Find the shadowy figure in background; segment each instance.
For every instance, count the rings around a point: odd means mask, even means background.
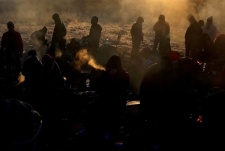
[[[201,42],[202,52],[200,53],[198,58],[200,59],[198,60],[206,63],[208,63],[209,66],[211,64],[209,63],[214,63],[215,65],[215,62],[217,59],[216,49],[215,44],[211,39],[209,35],[205,33],[202,34]]]
[[[78,40],[77,42],[75,38],[73,38],[69,41],[71,42],[67,44],[67,49],[75,54],[74,55],[75,57],[76,52],[81,49],[81,46]]]
[[[202,29],[202,31],[205,29],[203,29],[205,25],[205,24],[204,20],[200,20],[199,19],[198,24]]]
[[[25,88],[28,90],[40,88],[41,85],[40,85],[42,77],[43,68],[42,64],[37,58],[37,54],[35,50],[30,50],[26,59],[23,64],[22,69],[22,73],[25,77],[25,82],[24,80]]]
[[[88,47],[92,50],[95,50],[99,48],[99,44],[101,36],[102,28],[100,24],[98,24],[98,18],[97,16],[93,16],[91,19],[91,25],[92,25],[90,29],[89,34],[88,36],[82,38],[82,40],[87,41],[87,43]]]
[[[22,57],[23,53],[23,43],[21,35],[19,32],[15,31],[15,27],[13,22],[9,21],[7,24],[8,31],[3,34],[1,42],[1,50],[0,50],[2,57],[3,61],[3,72],[1,73],[5,73],[5,78],[9,80],[10,81],[17,81],[19,75],[21,70],[21,63],[20,58]]]
[[[201,38],[203,33],[202,28],[201,28],[196,20],[192,14],[190,14],[187,18],[190,24],[186,31],[185,36],[185,57],[192,58],[193,61],[196,61],[199,53],[200,53],[201,49]]]
[[[170,28],[169,24],[165,19],[165,15],[163,15],[161,14],[158,19],[158,20],[153,27],[153,29],[155,32],[155,36],[153,48],[153,51],[156,51],[158,47],[159,53],[161,55],[168,55],[169,53],[170,48],[169,44],[170,40]]]
[[[213,20],[213,16],[210,16],[207,20],[207,21],[204,27],[203,28],[203,33],[207,33],[213,42],[215,41],[218,34],[217,27],[214,25]]]
[[[33,43],[38,46],[43,46],[44,45],[48,46],[47,41],[47,39],[45,38],[47,31],[47,29],[45,25],[42,29],[34,31],[31,35],[31,37],[30,37]]]
[[[56,14],[53,14],[52,19],[54,20],[55,24],[55,25],[52,37],[51,45],[49,54],[54,57],[55,57],[56,49],[64,50],[66,45],[66,41],[65,37],[67,33],[67,30],[64,24],[61,20],[58,13],[54,13]]]
[[[141,43],[142,42],[143,44],[143,36],[142,25],[144,21],[143,17],[138,17],[136,21],[137,22],[133,24],[130,31],[132,38],[132,46],[131,55],[131,59],[137,59],[137,58],[139,51]]]
[[[47,30],[46,26],[45,26],[41,29],[37,30],[32,33],[30,37],[32,41],[32,42],[36,48],[37,56],[40,60],[45,53],[46,55],[46,51],[48,46],[48,41],[45,36],[46,36]]]
[[[53,57],[48,54],[47,54],[42,57],[43,71],[43,86],[45,89],[49,89],[51,91],[53,89],[65,88],[64,81],[62,75],[61,70],[58,64]]]
[[[216,56],[217,60],[216,58],[217,65],[217,68],[218,72],[221,72],[225,65],[225,59],[224,61],[225,55],[225,34],[222,34],[218,35],[218,36],[215,41]]]

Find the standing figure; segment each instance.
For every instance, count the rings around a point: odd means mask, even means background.
[[[213,17],[212,16],[208,18],[206,24],[203,28],[203,32],[208,34],[213,42],[215,42],[215,40],[218,34],[217,28],[213,23]]]
[[[143,43],[143,38],[142,25],[144,21],[143,17],[138,17],[136,23],[133,24],[131,29],[130,31],[132,38],[132,45],[131,58],[134,59],[138,56],[139,51],[141,43],[142,41]]]
[[[55,25],[52,37],[52,39],[50,51],[50,55],[54,57],[55,57],[55,51],[57,48],[63,50],[65,48],[65,44],[66,42],[65,37],[67,33],[66,27],[65,26],[61,20],[59,16],[60,15],[56,13],[54,14],[53,14],[52,18],[55,22]]]
[[[128,93],[129,81],[129,75],[122,66],[121,59],[118,55],[112,55],[108,60],[106,64],[106,70],[101,73],[97,79],[97,86],[96,91],[98,95],[98,99],[93,107],[90,111],[90,116],[88,116],[89,120],[88,128],[93,136],[94,140],[92,140],[97,148],[105,146],[107,143],[109,148],[103,150],[107,150],[111,149],[113,144],[116,140],[116,136],[118,135],[121,124],[122,117],[125,112]],[[106,134],[108,135],[107,141],[102,141]],[[97,144],[101,144],[100,146],[96,146]],[[102,150],[104,149],[99,149]]]
[[[193,61],[196,61],[199,53],[200,53],[201,49],[201,38],[203,33],[202,28],[201,28],[196,20],[192,14],[187,17],[189,18],[187,18],[190,24],[186,31],[185,36],[185,50],[186,48],[185,56],[189,58],[192,58]]]
[[[165,16],[161,14],[158,19],[158,20],[153,27],[153,29],[155,32],[155,37],[154,42],[153,51],[156,51],[158,47],[158,49],[160,54],[162,55],[165,54],[163,55],[168,55],[168,51],[170,50],[169,44],[170,40],[170,27],[168,22],[166,21],[165,20]],[[158,46],[159,44],[159,48]]]
[[[23,64],[22,69],[22,73],[25,77],[25,82],[24,80],[25,88],[28,89],[32,89],[40,87],[41,79],[42,78],[43,66],[41,62],[42,61],[39,61],[37,57],[37,53],[36,50],[29,50],[28,55],[26,59]]]
[[[86,38],[88,42],[88,46],[90,49],[94,49],[94,50],[99,48],[99,44],[101,35],[102,28],[98,23],[98,18],[97,16],[93,16],[91,20],[91,23],[92,25],[90,29],[89,34],[88,36],[84,37],[85,40]]]
[[[16,80],[20,72],[21,68],[21,63],[20,58],[22,57],[23,51],[23,43],[22,39],[21,34],[14,29],[15,27],[13,22],[9,21],[7,24],[8,31],[4,33],[3,34],[1,42],[1,51],[0,51],[2,55],[4,72],[7,79],[12,80]]]

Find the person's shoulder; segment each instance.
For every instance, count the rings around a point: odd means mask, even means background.
[[[217,28],[213,23],[211,27],[216,30]]]
[[[164,22],[167,23],[165,24],[169,26],[169,22],[168,21]]]
[[[96,27],[100,29],[101,31],[102,29],[102,28],[100,24],[97,24]]]
[[[160,24],[159,20],[158,22],[157,20],[154,25],[156,25]]]
[[[14,31],[14,34],[18,36],[21,36],[21,33],[18,31]]]
[[[3,33],[3,37],[7,36],[9,33],[8,31]]]
[[[138,28],[137,27],[137,23],[133,23],[131,27],[131,30],[134,29]]]

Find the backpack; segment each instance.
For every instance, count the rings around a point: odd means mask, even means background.
[[[66,28],[64,24],[65,23],[61,23],[61,28],[60,26],[61,30],[60,29],[61,32],[61,36],[64,37],[66,36],[67,32]]]

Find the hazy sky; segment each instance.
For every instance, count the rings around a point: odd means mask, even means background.
[[[213,16],[215,23],[221,32],[223,32],[225,27],[224,19],[225,15],[222,10],[225,8],[225,0],[53,0],[0,0],[0,20],[6,19],[8,20],[14,18],[11,20],[19,21],[43,24],[47,24],[49,22],[53,22],[51,18],[53,13],[58,12],[64,21],[69,21],[75,18],[82,21],[89,21],[92,15],[97,15],[99,18],[101,23],[111,23],[109,22],[125,24],[127,23],[132,25],[138,16],[143,16],[145,20],[145,25],[151,27],[155,23],[161,13],[162,14],[166,15],[166,19],[174,29],[178,27],[184,29],[188,26],[188,22],[186,16],[191,13],[195,16],[197,20],[202,19],[205,21],[208,17]]]
[[[94,14],[112,21],[128,21],[139,16],[143,16],[147,19],[151,20],[151,18],[153,19],[161,13],[165,14],[169,20],[170,19],[172,23],[174,19],[175,20],[179,20],[186,17],[187,13],[194,13],[198,12],[200,18],[205,19],[209,16],[214,16],[218,21],[222,14],[222,11],[225,5],[225,1],[221,0],[53,0],[0,0],[0,11],[5,13],[9,11],[16,13],[15,15],[22,18],[23,17],[34,18],[38,15],[42,15],[42,17],[48,17],[54,12],[58,12],[66,14],[74,14],[74,16],[88,18]]]
[[[5,10],[10,11],[8,10],[16,11],[19,16],[22,17],[36,15],[38,15],[43,13],[47,15],[41,17],[47,17],[48,13],[52,14],[53,11],[62,12],[73,13],[79,16],[85,16],[89,17],[94,14],[113,20],[121,19],[125,20],[129,20],[138,16],[143,16],[147,18],[158,16],[159,13],[164,13],[170,19],[176,18],[177,19],[183,18],[188,13],[194,13],[198,12],[200,17],[205,19],[208,16],[215,16],[215,18],[222,16],[222,11],[225,5],[225,1],[221,0],[53,0],[0,0],[1,5],[0,7],[0,11]]]

